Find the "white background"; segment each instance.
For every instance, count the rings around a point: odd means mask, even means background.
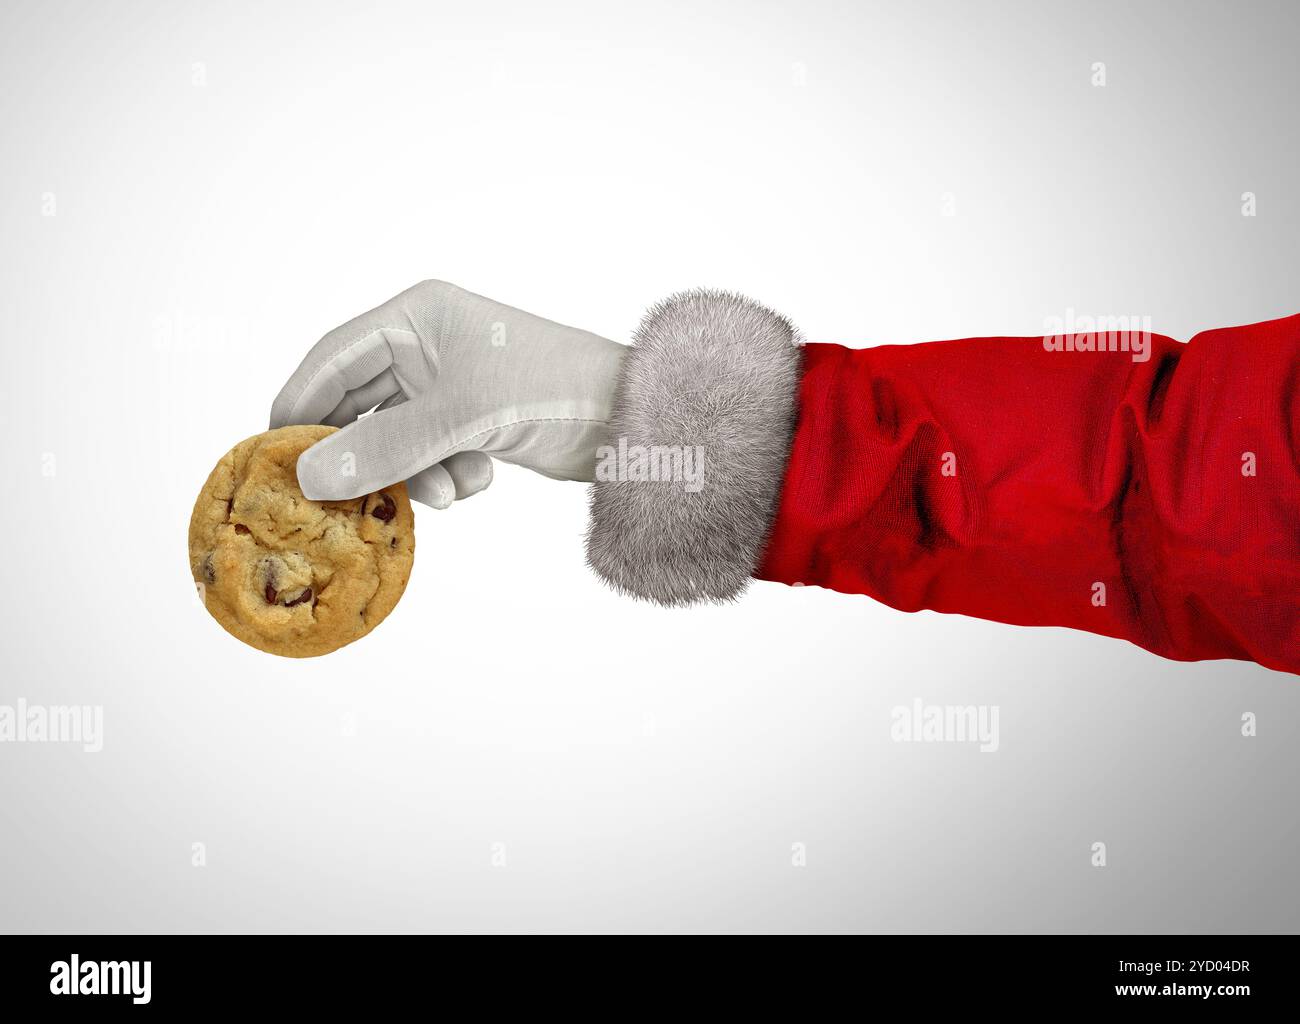
[[[0,743],[0,928],[7,930],[529,930],[1276,931],[1300,926],[1299,679],[1238,663],[1171,664],[1114,639],[888,610],[865,599],[759,583],[734,607],[667,612],[613,597],[584,567],[585,490],[502,465],[490,490],[443,513],[419,509],[415,574],[399,607],[371,637],[322,660],[278,660],[236,643],[203,612],[189,580],[185,535],[194,496],[219,455],[265,425],[272,397],[318,336],[418,280],[435,276],[547,317],[626,341],[646,306],[683,286],[730,286],[785,312],[811,339],[857,345],[1042,331],[1046,317],[1077,313],[1151,316],[1154,331],[1174,336],[1297,312],[1297,11],[1288,4],[808,3],[6,3],[0,17],[0,326],[4,404],[0,703],[102,704],[105,749]],[[890,742],[890,709],[915,700],[1000,707],[1001,750]],[[1259,736],[1240,736],[1242,713],[1258,715]],[[1107,843],[1108,867],[1091,866],[1093,843]],[[1240,215],[1245,191],[1257,194],[1258,216]]]

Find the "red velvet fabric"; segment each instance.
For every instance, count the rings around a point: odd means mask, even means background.
[[[1048,351],[1043,338],[983,338],[861,349],[818,344],[805,346],[796,432],[778,509],[758,578],[867,595],[901,610],[931,609],[1016,624],[1066,626],[1129,640],[1159,655],[1184,661],[1233,657],[1300,674],[1300,315],[1255,325],[1203,332],[1186,344],[1152,335],[1146,361],[1127,351]]]

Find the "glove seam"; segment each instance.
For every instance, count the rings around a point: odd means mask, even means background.
[[[523,425],[537,423],[583,423],[608,425],[608,419],[577,417],[529,417],[493,425],[476,432],[446,448],[443,453],[433,460],[433,464],[439,463],[445,458],[460,451],[466,450],[464,446],[476,439],[497,430]]]

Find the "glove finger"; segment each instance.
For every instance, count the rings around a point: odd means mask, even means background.
[[[450,440],[439,435],[434,407],[436,396],[428,395],[357,420],[318,442],[298,457],[297,474],[304,495],[313,500],[344,500],[372,492],[400,480],[406,480],[437,462],[450,446]]]
[[[485,452],[473,450],[452,454],[440,464],[448,473],[455,487],[455,496],[457,500],[469,497],[483,490],[491,483],[493,476],[493,460]]]
[[[440,510],[448,508],[456,498],[456,489],[451,475],[443,464],[436,464],[414,475],[406,480],[410,499]]]
[[[363,385],[347,392],[337,406],[321,420],[324,424],[340,427],[344,426],[388,399],[402,392],[391,367]]]
[[[393,355],[383,329],[375,328],[356,333],[356,329],[349,325],[331,332],[314,346],[277,396],[272,406],[270,425],[272,429],[292,423],[317,423],[337,406],[347,391],[370,381],[392,365]]]

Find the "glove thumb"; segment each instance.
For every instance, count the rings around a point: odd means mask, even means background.
[[[305,496],[311,500],[328,501],[351,499],[408,479],[434,466],[449,454],[454,442],[436,427],[437,417],[429,396],[422,396],[361,418],[323,439],[302,454],[297,463],[298,482]]]

